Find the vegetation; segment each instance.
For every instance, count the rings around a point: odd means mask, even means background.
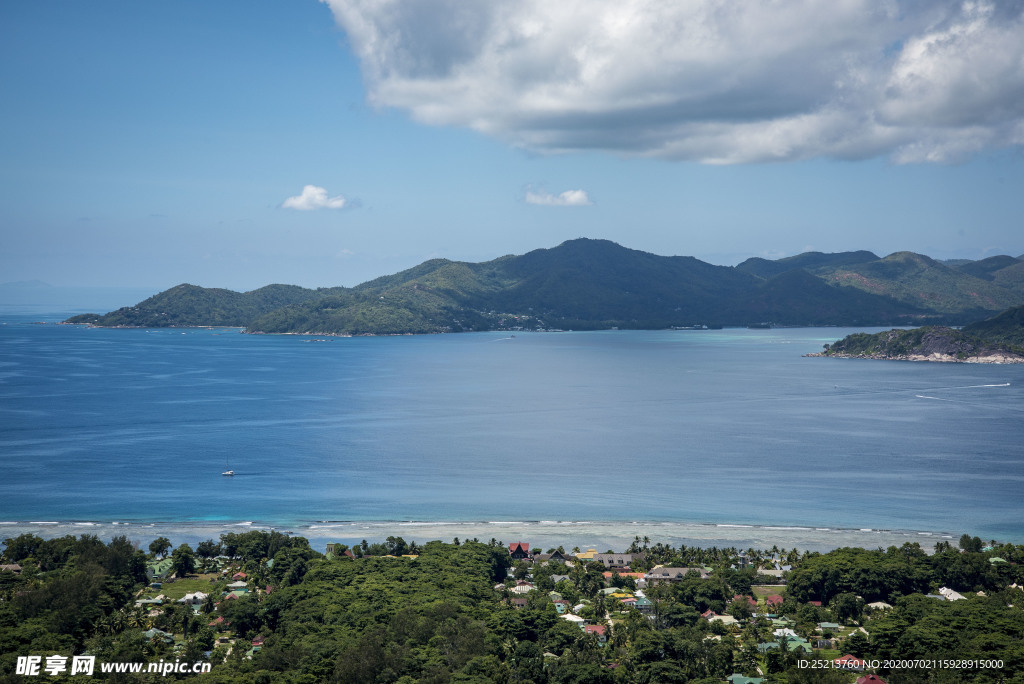
[[[105,544],[90,536],[45,540],[29,534],[5,540],[3,562],[20,564],[21,573],[0,572],[0,681],[21,681],[13,674],[18,656],[94,655],[98,662],[210,662],[213,671],[203,675],[171,674],[171,678],[217,683],[252,682],[720,682],[735,672],[782,682],[853,682],[856,673],[800,668],[799,661],[851,655],[873,659],[969,659],[1002,661],[998,669],[924,667],[877,672],[893,681],[1018,681],[1024,677],[1024,546],[989,544],[964,534],[958,548],[941,541],[931,556],[912,542],[885,550],[841,549],[825,554],[779,549],[676,548],[637,537],[630,549],[633,571],[663,566],[697,568],[680,580],[647,587],[645,607],[628,603],[637,583],[627,572],[608,572],[598,561],[511,561],[508,549],[498,541],[408,543],[400,537],[352,546],[335,545],[326,556],[311,549],[305,539],[270,532],[255,531],[173,548],[160,542],[148,556],[122,537]],[[147,575],[174,558],[191,557],[196,567],[176,564],[181,576],[152,580]],[[160,674],[123,675],[100,673],[95,678],[113,681],[164,681]],[[558,616],[569,608],[593,627],[586,630]],[[208,596],[191,606],[179,601],[199,591]],[[731,615],[732,624],[712,616]],[[796,636],[779,636],[783,627]],[[934,595],[941,590],[955,601]]]
[[[251,332],[358,335],[456,332],[477,330],[598,329],[613,327],[643,329],[708,325],[876,325],[922,323],[963,324],[983,318],[1007,307],[1024,305],[1024,263],[1009,256],[951,266],[908,252],[882,258],[865,251],[834,254],[809,253],[778,260],[750,259],[736,267],[713,266],[691,257],[665,257],[628,249],[607,241],[579,239],[555,247],[480,263],[461,263],[437,258],[405,271],[373,280],[353,288],[306,289],[276,284],[247,293],[180,285],[136,305],[103,315],[91,314],[74,317],[68,322],[110,326],[162,327],[173,326],[243,326]]]
[[[1024,305],[1007,310],[992,318],[969,325],[963,329],[964,333],[972,335],[983,339],[990,343],[1020,348],[1024,349]]]
[[[1018,307],[984,323],[961,330],[929,326],[906,330],[895,329],[875,334],[856,333],[825,347],[822,356],[855,357],[887,359],[907,359],[938,358],[945,360],[965,361],[995,356],[1001,359],[1018,359],[1024,362],[1024,345],[1007,341],[1024,338],[1024,307]]]

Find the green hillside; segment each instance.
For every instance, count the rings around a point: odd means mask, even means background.
[[[413,334],[498,329],[543,329],[660,328],[699,325],[865,325],[964,324],[987,318],[1004,309],[1024,304],[1024,262],[1010,257],[993,257],[977,262],[942,264],[922,255],[901,251],[881,259],[866,251],[826,254],[811,252],[778,260],[750,259],[735,267],[717,266],[686,256],[661,256],[626,248],[606,240],[576,239],[557,246],[480,263],[434,259],[407,270],[348,288],[309,289],[275,284],[245,293],[182,284],[139,303],[104,315],[75,316],[70,322],[107,326],[169,327],[174,326],[241,326],[250,332],[328,334]]]
[[[1024,292],[1019,288],[1008,288],[968,273],[964,266],[953,268],[922,255],[909,252],[897,252],[882,259],[858,265],[839,268],[825,276],[829,282],[888,297],[898,302],[943,314],[959,314],[968,320],[984,317],[986,311],[997,311],[1013,306],[1024,304]],[[999,270],[987,271],[994,281]]]
[[[964,332],[998,344],[1010,345],[1024,348],[1024,306],[1009,309],[992,318],[972,324],[963,328]]]
[[[215,326],[243,327],[259,315],[286,306],[324,296],[324,291],[310,290],[296,286],[275,284],[245,293],[216,288],[205,288],[188,284],[181,284],[151,297],[132,307],[125,307],[105,315],[85,314],[67,320],[71,323],[86,323],[107,327],[148,327]]]
[[[928,326],[911,329],[895,329],[874,334],[856,333],[825,347],[820,356],[857,357],[885,359],[910,359],[933,358],[937,360],[990,360],[996,362],[1024,362],[1024,307],[1016,307],[987,320],[967,326],[960,330],[938,326]]]

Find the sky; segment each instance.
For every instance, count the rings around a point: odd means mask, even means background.
[[[750,0],[745,2],[638,0],[278,0],[29,2],[0,2],[0,283],[36,280],[59,286],[168,288],[183,282],[246,291],[271,283],[348,287],[437,257],[480,262],[584,237],[608,239],[634,249],[731,265],[751,256],[777,258],[807,251],[914,251],[942,259],[1024,254],[1024,5],[1018,2],[948,2],[944,0]]]

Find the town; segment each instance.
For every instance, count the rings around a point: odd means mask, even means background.
[[[94,656],[100,661],[209,663],[203,682],[395,681],[672,682],[806,682],[1003,681],[1024,672],[1024,546],[989,543],[964,534],[958,545],[940,542],[931,554],[912,543],[883,550],[845,548],[822,554],[775,547],[766,550],[674,547],[637,537],[625,551],[531,547],[526,541],[432,541],[420,544],[391,536],[381,543],[328,544],[324,555],[312,549],[305,538],[253,530],[174,549],[169,539],[157,538],[145,552],[123,537],[106,544],[90,535],[44,540],[30,534],[6,540],[0,572],[0,663],[7,674],[29,658]]]

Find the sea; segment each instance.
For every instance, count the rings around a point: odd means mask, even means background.
[[[58,324],[69,312],[0,313],[0,539],[28,532],[50,537],[66,534],[126,535],[139,542],[168,535],[176,545],[249,529],[272,529],[309,538],[314,546],[396,536],[411,540],[467,538],[623,550],[636,537],[674,544],[820,550],[842,546],[885,547],[910,541],[929,546],[965,534],[1024,544],[1024,365],[961,364],[814,358],[804,356],[850,333],[878,328],[814,328],[563,332],[498,332],[411,336],[345,337],[246,334],[231,328],[103,329]]]

